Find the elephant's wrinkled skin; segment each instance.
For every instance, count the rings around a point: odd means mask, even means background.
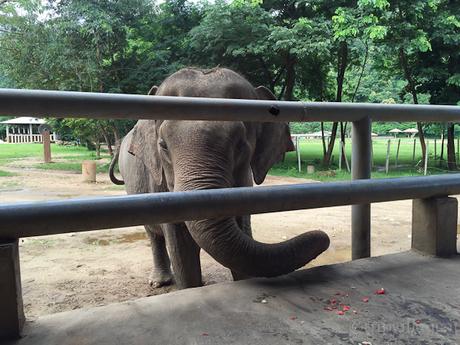
[[[282,158],[285,153],[294,149],[287,124],[281,123],[140,120],[124,139],[119,150],[119,167],[128,194],[154,192],[181,191],[230,187],[252,186],[252,179],[258,184],[262,183],[269,169]],[[177,224],[147,225],[146,229],[151,241],[153,256],[153,268],[150,283],[153,287],[172,283],[171,264],[174,274],[174,280],[179,288],[193,287],[202,285],[199,253],[201,247],[223,265],[231,269],[235,280],[253,276],[273,276],[285,274],[303,266],[328,248],[330,238],[321,231],[308,232],[278,244],[263,244],[252,239],[249,216],[193,221]],[[247,99],[275,99],[272,93],[264,87],[255,88],[241,76],[229,69],[219,68],[203,70],[189,68],[180,70],[169,77],[157,88],[153,87],[149,94],[168,96],[205,97]],[[112,162],[110,175],[114,183],[113,166]]]

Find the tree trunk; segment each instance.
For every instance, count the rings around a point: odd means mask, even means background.
[[[104,134],[104,139],[106,142],[108,150],[110,156],[113,156],[113,150],[111,141],[108,135]]]
[[[96,158],[99,159],[100,159],[100,149],[101,145],[99,139],[98,139],[95,144],[96,148]]]
[[[336,102],[341,102],[342,100],[343,89],[343,85],[345,73],[347,67],[348,59],[348,47],[347,43],[343,41],[344,42],[340,42],[340,46],[338,51],[337,78],[337,85]]]
[[[110,136],[106,129],[101,125],[100,127],[102,136],[103,136],[105,143],[106,141],[107,146],[110,156],[113,156],[113,152],[111,140]]]
[[[112,124],[112,130],[114,138],[114,143],[116,146],[120,145],[121,142],[120,135],[118,128],[114,125],[116,124]]]
[[[455,124],[453,123],[448,123],[447,130],[447,154],[448,168],[451,172],[452,171],[457,169],[456,163],[455,148],[455,141],[454,128]]]
[[[351,100],[352,104],[355,100],[355,98],[359,89],[364,72],[367,64],[369,52],[369,47],[366,41],[365,46],[366,44],[365,54],[362,66],[361,65],[361,70],[355,89]]]
[[[287,58],[286,69],[286,76],[285,83],[286,87],[284,93],[284,99],[285,101],[289,101],[293,100],[293,93],[295,82],[295,62],[296,64],[295,58],[289,54]]]
[[[399,52],[399,59],[401,67],[404,73],[405,78],[408,83],[407,87],[413,98],[413,103],[418,105],[418,99],[414,81],[408,65],[407,58],[406,54],[403,47],[400,47]],[[425,161],[426,150],[426,146],[423,129],[423,125],[421,122],[417,122],[417,126],[422,152],[422,161]]]
[[[348,59],[348,46],[346,42],[340,42],[337,59],[337,85],[336,102],[342,102],[343,86],[345,72],[347,67]],[[338,123],[334,122],[333,124],[331,136],[327,151],[323,159],[323,165],[330,166],[330,163],[337,133]],[[344,134],[343,125],[341,122],[341,140],[345,141]]]
[[[331,131],[331,135],[326,153],[324,156],[323,161],[323,165],[329,168],[335,141],[337,133],[338,123],[339,122],[334,122]]]

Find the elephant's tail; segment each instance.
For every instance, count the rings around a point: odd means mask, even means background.
[[[116,185],[123,185],[125,184],[123,180],[120,180],[115,176],[114,169],[119,157],[120,146],[115,151],[115,153],[110,164],[109,169],[109,176],[111,181]]]

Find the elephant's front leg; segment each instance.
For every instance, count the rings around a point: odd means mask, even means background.
[[[236,217],[237,224],[238,224],[242,232],[246,234],[248,236],[252,238],[252,234],[251,223],[250,215],[245,215],[247,216],[242,216]],[[232,270],[231,272],[232,276],[235,281],[240,280],[247,279],[251,277],[238,272]]]
[[[151,273],[149,277],[149,283],[151,287],[157,288],[163,286],[170,285],[172,282],[172,275],[170,267],[170,262],[166,248],[165,241],[162,231],[161,227],[158,225],[146,225],[145,228],[151,243],[151,246],[153,258],[153,268]]]
[[[162,224],[163,232],[166,240],[166,244],[170,258],[174,275],[176,286],[180,289],[192,287],[197,287],[202,285],[202,281],[200,261],[200,248],[193,239],[184,223],[178,224]]]

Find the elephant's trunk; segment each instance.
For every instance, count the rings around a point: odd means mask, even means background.
[[[243,275],[257,277],[255,276],[270,277],[285,274],[293,271],[305,265],[327,249],[330,242],[329,238],[323,231],[314,231],[305,233],[282,243],[272,244],[267,244],[256,241],[241,230],[234,216],[226,218],[191,221],[186,222],[187,228],[197,244],[221,264],[230,269]],[[225,155],[215,147],[212,162],[199,163],[189,162],[185,157],[182,164],[176,164],[182,168],[175,176],[175,191],[181,191],[224,188],[234,186],[235,182],[230,172],[232,170]],[[203,169],[210,166],[214,167],[211,169]],[[216,157],[220,159],[216,162]]]
[[[328,237],[323,231],[313,231],[305,233],[282,243],[272,244],[265,244],[256,241],[242,232],[239,228],[234,218],[227,218],[223,219],[214,219],[185,222],[195,242],[221,264],[237,272],[250,276],[273,277],[291,272],[305,265],[327,249],[330,242]]]

